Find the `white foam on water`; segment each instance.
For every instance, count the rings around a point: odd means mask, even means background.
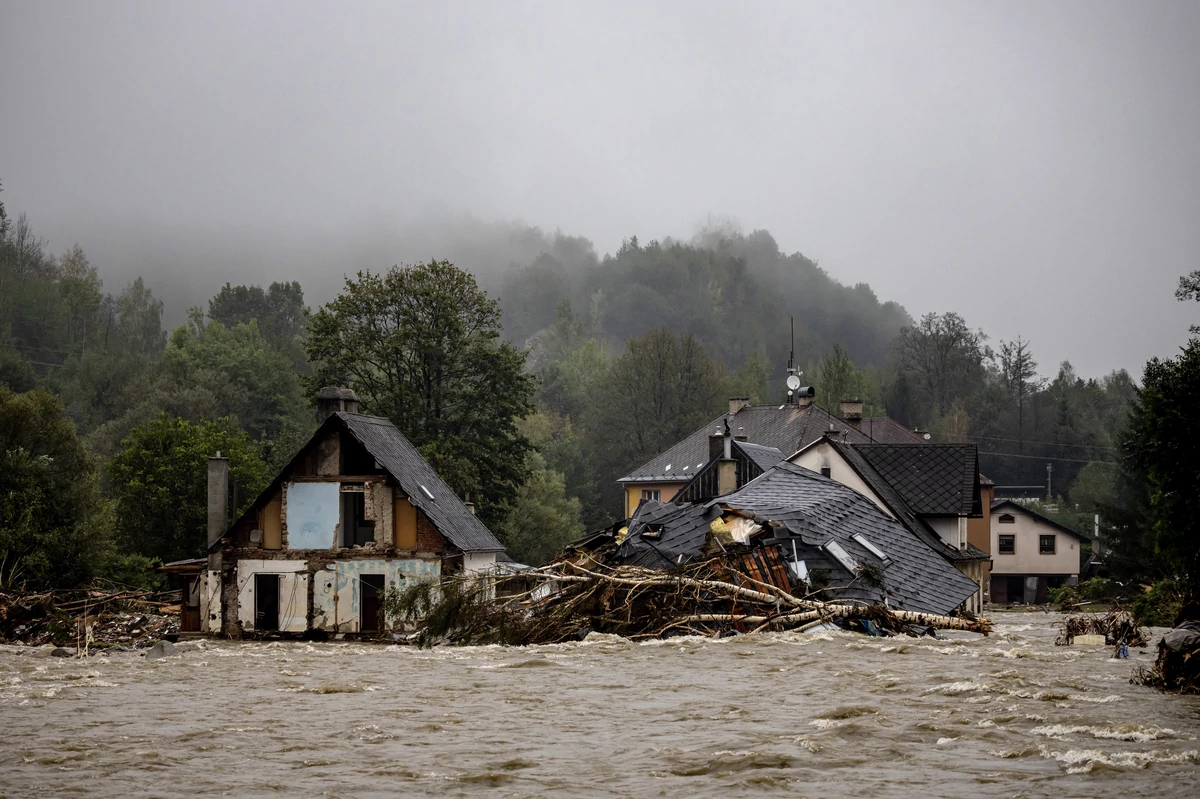
[[[1171,729],[1133,725],[1122,725],[1114,727],[1107,727],[1091,725],[1075,725],[1053,724],[1032,729],[1029,734],[1056,738],[1083,733],[1090,735],[1095,738],[1137,742],[1146,742],[1156,740],[1162,737],[1168,738],[1175,737],[1176,733]]]
[[[1089,773],[1098,765],[1119,769],[1143,769],[1155,764],[1181,765],[1200,763],[1200,752],[1193,750],[1178,752],[1170,752],[1158,750],[1131,752],[1104,752],[1093,749],[1072,749],[1060,752],[1041,747],[1040,752],[1043,757],[1056,760],[1064,764],[1068,773],[1073,774]]]

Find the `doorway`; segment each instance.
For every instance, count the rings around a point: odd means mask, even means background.
[[[372,574],[360,575],[359,581],[360,587],[360,624],[359,628],[361,632],[378,632],[381,628],[381,619],[383,608],[384,582],[384,575]]]
[[[255,631],[279,631],[279,574],[254,574],[255,610]]]

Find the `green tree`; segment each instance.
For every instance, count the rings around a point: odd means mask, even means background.
[[[230,459],[230,476],[239,500],[235,513],[241,513],[266,485],[270,478],[256,448],[243,431],[227,419],[194,423],[164,414],[150,422],[133,429],[107,467],[118,523],[118,542],[123,550],[168,561],[200,556],[206,551],[207,507],[207,466],[209,457],[219,454]]]
[[[1024,452],[1024,414],[1030,395],[1040,390],[1045,382],[1037,378],[1037,363],[1032,354],[1029,342],[1019,337],[1014,341],[1001,342],[999,357],[1000,373],[1003,384],[1009,395],[1016,404],[1018,452]]]
[[[1111,546],[1125,563],[1160,577],[1177,579],[1194,590],[1200,589],[1200,494],[1195,490],[1200,481],[1200,462],[1195,455],[1200,449],[1200,416],[1196,399],[1200,396],[1200,338],[1191,339],[1177,358],[1148,361],[1126,433],[1121,441],[1122,469],[1117,485],[1124,501]]]
[[[304,303],[303,289],[298,281],[286,282],[273,282],[265,291],[260,285],[232,287],[228,281],[208,303],[208,317],[228,328],[256,321],[264,338],[272,347],[288,356],[295,368],[306,373],[308,369],[303,349],[303,341],[309,325],[310,311]]]
[[[530,475],[517,491],[507,515],[495,528],[511,557],[518,562],[540,566],[559,553],[565,544],[582,536],[584,529],[581,519],[581,505],[579,499],[567,495],[564,475],[547,467],[545,459],[538,452],[531,452],[527,457],[526,469]]]
[[[315,313],[305,349],[316,368],[308,386],[313,390],[323,385],[347,385],[357,392],[366,410],[390,418],[456,490],[469,495],[479,505],[481,518],[490,523],[503,519],[505,506],[525,479],[525,459],[531,444],[518,430],[515,422],[531,412],[536,379],[523,371],[525,353],[500,339],[500,310],[470,275],[445,260],[391,270],[382,275],[361,271],[355,279],[347,279],[342,294]]]
[[[86,581],[107,554],[108,542],[103,526],[98,523],[101,509],[95,465],[57,399],[41,388],[18,395],[0,384],[0,587],[11,588],[26,584],[32,587],[71,587]]]

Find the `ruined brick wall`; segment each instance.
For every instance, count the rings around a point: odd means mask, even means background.
[[[447,544],[445,539],[429,519],[418,508],[417,513],[417,550],[423,552],[444,552],[447,548]]]

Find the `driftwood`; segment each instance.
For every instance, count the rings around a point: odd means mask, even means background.
[[[1103,616],[1091,613],[1067,616],[1060,625],[1060,633],[1055,642],[1059,646],[1073,645],[1075,636],[1086,635],[1104,635],[1106,645],[1113,646],[1144,647],[1148,645],[1148,630],[1136,625],[1131,615],[1114,602],[1113,608]]]
[[[615,634],[636,640],[690,633],[712,636],[769,631],[803,630],[825,623],[871,623],[872,629],[885,633],[913,633],[915,627],[963,630],[987,635],[993,629],[990,620],[968,616],[946,616],[891,609],[858,601],[829,599],[823,591],[807,591],[803,583],[785,587],[756,579],[740,569],[736,557],[720,557],[666,571],[630,566],[608,566],[585,554],[536,569],[496,577],[458,576],[435,583],[420,584],[388,596],[385,609],[390,621],[415,624],[417,644],[541,644],[577,640],[592,632]]]

